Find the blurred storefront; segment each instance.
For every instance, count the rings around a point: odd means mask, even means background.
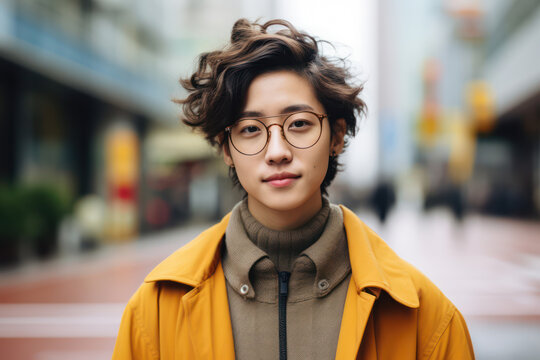
[[[93,246],[102,241],[123,241],[136,238],[138,234],[174,226],[193,218],[213,219],[221,215],[238,194],[231,192],[224,168],[216,159],[216,154],[201,138],[179,123],[180,108],[172,103],[173,98],[182,96],[177,80],[192,69],[197,54],[227,40],[221,29],[253,8],[238,0],[227,5],[211,0],[199,2],[86,0],[74,1],[26,0],[18,1],[8,0],[0,3],[0,181],[7,192],[18,187],[44,183],[68,203],[60,233],[73,239],[51,239],[55,246],[69,243],[72,248]],[[272,1],[265,1],[264,6],[271,10]],[[203,31],[193,32],[195,22]]]
[[[240,195],[231,189],[223,163],[216,150],[209,147],[205,140],[199,135],[178,127],[169,128],[157,127],[150,131],[143,144],[147,169],[144,180],[146,188],[143,213],[144,219],[143,223],[146,229],[158,229],[170,223],[177,224],[182,222],[189,218],[213,220],[217,219],[227,212]]]
[[[516,0],[485,2],[475,1],[420,1],[414,3],[414,9],[400,10],[404,5],[392,0],[380,1],[380,96],[380,108],[381,164],[386,177],[394,178],[402,194],[417,194],[406,187],[417,181],[420,185],[424,209],[442,205],[452,209],[457,218],[461,218],[468,209],[498,215],[537,218],[540,213],[539,193],[540,189],[540,68],[534,64],[540,53],[540,2],[532,0]],[[399,132],[404,140],[392,142],[392,128]]]

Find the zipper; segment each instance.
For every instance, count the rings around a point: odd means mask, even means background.
[[[290,272],[279,272],[279,304],[278,302],[279,310],[279,360],[287,360],[287,332],[286,313],[286,309],[288,293],[288,285],[290,276]]]

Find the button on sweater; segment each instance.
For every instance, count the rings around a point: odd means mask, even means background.
[[[291,273],[289,284],[289,294],[287,302],[287,350],[289,359],[331,359],[335,357],[344,304],[351,271],[341,209],[328,203],[327,199],[323,198],[323,207],[314,217],[300,228],[290,231],[277,231],[266,228],[250,214],[245,200],[236,205],[232,212],[226,232],[222,262],[227,285],[227,289],[235,349],[236,359],[279,359],[278,271],[287,271]]]

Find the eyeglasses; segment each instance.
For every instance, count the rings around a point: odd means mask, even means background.
[[[259,153],[267,146],[270,136],[269,128],[275,125],[280,127],[282,135],[287,142],[292,146],[299,149],[305,149],[314,146],[318,141],[322,132],[322,120],[328,116],[325,114],[320,114],[310,111],[293,112],[293,113],[253,118],[244,118],[237,121],[234,125],[229,126],[225,129],[234,148],[239,152],[245,155],[251,156]],[[274,117],[285,117],[282,124],[274,123],[267,126],[260,120]]]

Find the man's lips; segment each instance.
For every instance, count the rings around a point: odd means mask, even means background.
[[[300,175],[292,174],[293,173],[282,172],[284,173],[275,174],[271,176],[264,179],[263,178],[263,182],[268,182],[278,180],[291,179],[295,179],[300,177]]]
[[[294,182],[294,181],[300,177],[300,175],[298,175],[290,173],[278,173],[280,174],[275,174],[269,177],[264,179],[263,182],[267,183],[274,187],[279,188],[285,187],[289,185]]]

